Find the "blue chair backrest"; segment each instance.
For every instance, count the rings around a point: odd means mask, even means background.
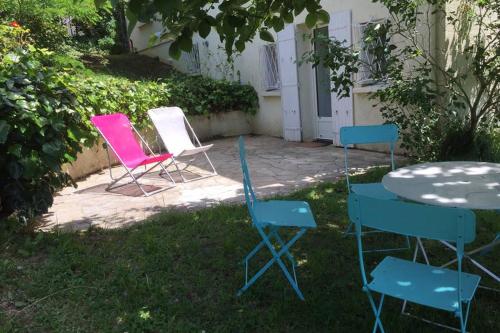
[[[465,244],[472,242],[475,238],[475,215],[471,210],[455,208],[432,206],[406,202],[395,200],[385,200],[368,197],[351,193],[348,200],[348,211],[350,220],[355,224],[393,233],[416,237],[453,242],[459,240]]]
[[[361,235],[363,226],[408,236],[418,237],[444,241],[455,242],[458,261],[459,278],[457,282],[460,294],[461,278],[461,263],[464,253],[464,244],[472,242],[475,238],[475,215],[472,211],[465,209],[432,206],[393,200],[385,200],[372,198],[351,193],[348,198],[348,212],[350,220],[355,224],[358,249],[359,263],[364,286],[368,284],[366,276]],[[457,299],[461,299],[459,294]]]
[[[255,224],[256,221],[255,216],[253,210],[253,206],[257,201],[251,182],[250,176],[246,159],[245,145],[243,136],[239,136],[239,153],[243,176],[243,185],[246,203],[250,214],[252,219]]]
[[[399,137],[399,132],[398,127],[394,124],[385,124],[383,125],[350,126],[342,127],[340,130],[340,138],[342,145],[357,144],[389,143],[395,144]]]
[[[391,166],[393,170],[395,169],[394,156],[394,151],[395,145],[399,137],[399,132],[398,127],[394,124],[385,124],[383,125],[351,126],[342,127],[340,130],[340,139],[341,143],[344,147],[345,161],[345,170],[348,187],[349,192],[350,190],[348,164],[348,145],[357,144],[366,144],[385,143],[389,144],[391,156]]]

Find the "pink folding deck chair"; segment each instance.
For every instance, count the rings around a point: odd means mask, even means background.
[[[169,153],[155,155],[146,142],[124,114],[116,113],[117,114],[95,116],[91,117],[91,121],[103,137],[107,144],[112,150],[127,172],[118,178],[114,179],[111,170],[111,162],[109,158],[109,152],[106,146],[110,170],[110,176],[112,181],[105,190],[109,190],[135,182],[146,197],[167,188],[163,188],[153,191],[147,192],[137,180],[159,165],[163,171],[168,175],[171,181],[175,184],[175,182],[162,164],[163,161],[172,158],[173,155]],[[114,184],[129,175],[133,181],[113,187]],[[149,151],[150,155],[147,155],[136,138],[134,132]],[[141,166],[145,166],[145,171],[141,173],[135,174],[132,172]],[[155,164],[148,169],[146,165]]]

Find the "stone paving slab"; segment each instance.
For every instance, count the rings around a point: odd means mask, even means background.
[[[171,173],[176,182],[176,186],[145,198],[135,184],[126,185],[110,192],[104,191],[110,180],[108,169],[94,174],[77,183],[77,188],[69,187],[62,190],[55,196],[52,208],[42,219],[42,229],[60,228],[67,230],[83,230],[93,226],[105,228],[115,228],[137,223],[154,214],[166,209],[185,209],[205,207],[222,202],[240,202],[244,201],[237,145],[237,137],[213,140],[214,147],[209,151],[209,155],[218,172],[217,176],[184,183],[176,173]],[[262,136],[246,136],[247,158],[256,194],[261,197],[290,192],[326,180],[334,180],[343,175],[344,161],[343,150],[332,145],[293,143],[277,138]],[[350,163],[354,173],[372,166],[388,165],[389,159],[388,154],[358,150],[350,150]],[[149,190],[172,186],[172,183],[155,172],[140,179]],[[205,175],[211,171],[208,165],[200,156],[190,168],[195,174]],[[120,175],[125,171],[121,166],[113,167],[113,175]]]

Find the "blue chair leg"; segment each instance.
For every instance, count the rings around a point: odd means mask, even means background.
[[[343,231],[343,235],[344,237],[354,234],[353,230],[352,232],[351,230],[353,226],[353,223],[351,222],[349,222],[348,226],[344,232]]]
[[[379,306],[377,307],[374,300],[370,290],[366,287],[363,287],[363,291],[367,293],[371,307],[375,316],[375,321],[372,333],[377,333],[377,328],[380,328],[381,333],[385,333],[380,317],[380,316],[382,309],[385,296],[386,295],[382,294],[380,299]]]
[[[465,314],[463,312],[463,304],[460,308],[457,314],[459,318],[460,322],[460,329],[461,333],[466,333],[466,330],[469,313],[470,307],[470,302],[467,302]]]
[[[265,244],[264,240],[263,242],[262,240],[249,254],[245,257],[244,262],[248,262],[255,254],[259,252],[259,251]]]
[[[265,243],[263,240],[244,258],[244,259],[242,263],[245,265],[245,283],[249,282],[248,281],[248,264],[251,258],[255,256],[263,247],[264,247]],[[272,237],[276,237],[277,233],[274,229],[266,236],[268,236],[270,240]],[[281,239],[277,239],[283,247],[284,245]],[[288,250],[287,253],[289,253]]]
[[[243,263],[245,266],[245,284],[249,283],[248,282],[248,264],[250,259],[262,249],[266,242],[262,241],[244,258]]]
[[[489,254],[492,250],[497,244],[498,243],[500,243],[500,233],[497,233],[495,237],[492,242],[483,248],[483,250],[481,250],[480,255],[483,256]]]
[[[364,250],[363,252],[367,253],[378,252],[384,252],[395,251],[406,250],[411,249],[411,246],[410,241],[408,236],[406,236],[406,246],[393,248],[382,249]],[[343,236],[345,237],[356,234],[355,233],[355,232],[351,230],[353,226],[353,222],[349,222],[349,224],[345,231],[343,232]],[[373,231],[368,231],[362,232],[362,236],[365,236],[366,234],[377,233],[382,233],[381,231],[375,230]]]
[[[285,245],[284,241],[283,241],[278,232],[278,229],[274,229],[272,233],[273,237],[278,241],[281,247],[284,247]],[[296,262],[294,258],[289,251],[286,251],[286,254],[290,262],[293,266],[296,266]]]
[[[277,252],[274,247],[271,243],[269,239],[271,235],[267,235],[259,229],[259,234],[260,232],[265,244],[269,249],[273,256],[273,258],[266,263],[249,281],[247,280],[244,286],[238,291],[237,295],[240,296],[263,274],[276,262],[282,270],[285,276],[301,300],[304,300],[304,297],[298,286],[296,279],[292,278],[286,267],[282,261],[280,257],[287,253],[290,247],[305,233],[306,229],[302,229],[287,243]],[[250,254],[254,255],[262,247],[260,243]],[[247,258],[251,257],[249,253]],[[295,277],[295,271],[294,274]]]
[[[293,275],[295,283],[298,287],[298,282],[296,274],[296,269],[297,263],[295,259],[291,253],[287,250],[285,254],[289,260],[292,267]],[[273,231],[275,232],[274,233],[273,236],[276,238],[282,248],[286,245],[280,236],[277,229]]]

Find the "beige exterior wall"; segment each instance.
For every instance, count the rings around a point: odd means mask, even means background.
[[[221,47],[218,36],[213,29],[206,40],[194,37],[199,46],[201,69],[201,74],[219,79],[224,78],[252,85],[256,90],[259,96],[260,109],[256,116],[251,120],[251,128],[254,133],[275,136],[283,136],[283,117],[281,107],[281,100],[279,91],[265,92],[262,86],[262,67],[260,63],[259,49],[267,42],[261,41],[257,36],[252,43],[247,45],[243,53],[234,59],[234,68],[230,67],[225,60],[226,55]],[[299,88],[303,137],[306,142],[316,139],[316,126],[315,91],[313,70],[311,64],[303,64],[298,67],[299,79]],[[351,10],[352,16],[352,26],[372,20],[387,18],[388,14],[386,8],[369,0],[326,0],[321,2],[323,8],[330,13],[347,10]],[[370,92],[377,88],[377,86],[369,87],[354,87],[353,92],[353,120],[355,125],[380,124],[384,121],[378,109],[373,107],[374,101],[368,98]],[[297,59],[301,58],[302,54],[310,49],[312,43],[305,37],[313,32],[304,25],[306,15],[305,11],[295,19],[297,48]],[[132,38],[136,47],[144,45],[144,40],[149,39],[149,34],[160,30],[161,26],[156,23],[146,27],[135,28]],[[161,60],[171,62],[168,58],[168,47],[162,46],[146,50],[142,53],[152,56],[158,56]],[[352,33],[354,38],[354,28]]]
[[[457,77],[464,75],[469,78],[462,86],[465,92],[473,102],[476,97],[479,83],[470,72],[473,70],[472,59],[467,48],[470,47],[470,40],[476,40],[479,34],[484,37],[487,32],[483,29],[481,32],[477,24],[469,24],[469,21],[465,18],[469,13],[470,8],[477,8],[477,3],[464,0],[455,0],[446,3],[446,12],[455,12],[459,18],[464,16],[464,20],[459,20],[456,26],[452,25],[443,17],[441,22],[436,23],[435,35],[436,37],[435,53],[443,65],[443,68],[453,68],[456,72]],[[499,21],[498,13],[491,12],[485,19],[485,22],[490,23]],[[468,112],[466,110],[461,111]]]

